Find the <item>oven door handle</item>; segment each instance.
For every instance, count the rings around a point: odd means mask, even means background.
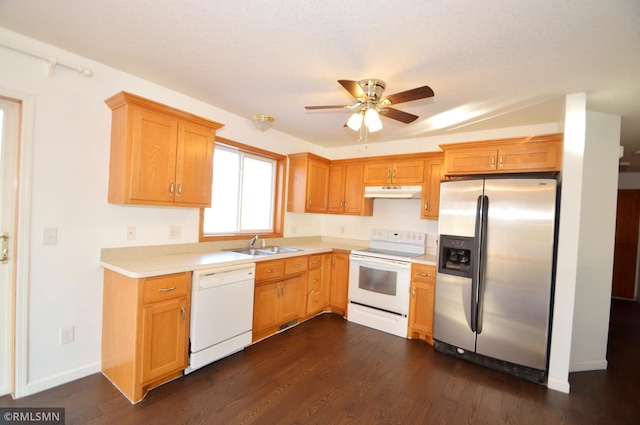
[[[400,261],[388,259],[375,258],[354,254],[350,254],[350,260],[358,263],[359,264],[380,265],[389,265],[389,266],[405,268],[409,269],[411,264],[407,261]]]

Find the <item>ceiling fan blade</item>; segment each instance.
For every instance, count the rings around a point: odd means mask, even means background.
[[[433,91],[428,85],[420,87],[386,96],[381,100],[381,103],[396,104],[416,100],[435,96]]]
[[[328,109],[350,109],[354,107],[353,105],[328,105],[324,106],[305,106],[305,109],[309,110]]]
[[[392,108],[386,107],[380,110],[383,116],[400,121],[406,124],[410,123],[414,121],[419,118],[417,115],[412,114]]]
[[[367,96],[357,81],[347,80],[337,80],[354,98],[358,99],[367,98]]]

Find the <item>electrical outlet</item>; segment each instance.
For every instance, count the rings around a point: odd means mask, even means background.
[[[169,226],[169,239],[181,239],[181,226],[173,225],[175,226]]]
[[[71,343],[74,341],[74,326],[69,326],[71,327],[61,328],[60,331],[60,343],[61,345]]]
[[[130,226],[126,228],[126,239],[129,240],[135,240],[136,236],[136,227]]]
[[[48,227],[43,229],[43,245],[56,245],[57,243],[57,228],[55,227]]]

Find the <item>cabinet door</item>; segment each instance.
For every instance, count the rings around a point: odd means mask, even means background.
[[[193,123],[181,122],[178,126],[178,136],[176,169],[175,202],[195,206],[210,207],[211,203],[212,187],[213,157],[215,137],[215,130]]]
[[[373,215],[373,199],[364,199],[364,184],[363,180],[364,174],[364,165],[357,164],[359,165],[348,165],[346,168],[344,190],[344,211],[346,214],[363,215]]]
[[[498,150],[498,171],[509,172],[520,172],[553,171],[560,170],[561,166],[560,161],[560,152],[559,143],[555,142],[534,142],[505,147]]]
[[[394,163],[392,174],[392,183],[403,185],[408,184],[422,184],[424,181],[424,160],[413,160],[411,161],[403,161]]]
[[[133,108],[132,149],[129,167],[131,172],[130,187],[131,198],[136,200],[172,202],[175,198],[170,188],[175,187],[175,172],[177,148],[177,141],[178,121],[166,115],[138,107]]]
[[[279,325],[298,318],[304,316],[302,305],[302,301],[304,296],[305,280],[305,275],[300,275],[280,282],[280,298],[279,303],[280,307],[279,316]]]
[[[409,320],[410,336],[412,332],[431,337],[433,330],[433,312],[435,289],[434,283],[426,283],[419,281],[413,281],[411,285],[411,292],[410,303]]]
[[[421,217],[423,219],[438,219],[439,209],[440,185],[441,182],[444,177],[444,171],[443,167],[444,161],[443,157],[428,159],[425,163],[425,181],[423,187]]]
[[[322,255],[322,274],[321,278],[320,299],[320,303],[323,309],[329,306],[330,304],[331,285],[332,279],[332,253],[326,253]]]
[[[309,159],[307,182],[307,201],[306,212],[316,212],[320,213],[327,212],[329,177],[329,167],[328,163],[318,161],[313,159]]]
[[[363,180],[365,185],[381,185],[386,184],[391,182],[392,170],[393,164],[388,162],[381,163],[368,163],[364,165],[364,175]]]
[[[445,159],[445,172],[447,175],[466,174],[474,174],[492,172],[496,171],[497,157],[497,150],[493,148],[475,148],[471,147],[445,151],[444,157]]]
[[[276,328],[279,324],[279,301],[280,287],[278,282],[269,284],[256,285],[254,292],[253,340],[259,339],[262,336],[255,336],[270,328]]]
[[[328,212],[333,213],[344,213],[346,167],[342,165],[337,166],[330,166],[328,199]]]
[[[186,368],[188,355],[188,322],[189,314],[187,298],[178,298],[171,300],[147,305],[143,310],[142,327],[142,347],[141,384],[163,376]]]
[[[344,314],[346,312],[348,297],[349,256],[349,254],[341,252],[334,252],[332,259],[332,269],[331,292],[331,306]]]

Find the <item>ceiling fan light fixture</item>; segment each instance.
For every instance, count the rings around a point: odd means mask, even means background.
[[[364,122],[369,132],[374,132],[378,131],[382,129],[382,124],[378,112],[374,108],[370,108],[366,110],[364,117]]]
[[[253,116],[253,120],[255,125],[259,130],[263,132],[271,127],[274,120],[274,118],[268,115],[258,114],[257,114]]]
[[[362,112],[358,111],[351,116],[347,122],[346,126],[355,131],[359,131],[361,127],[363,120]]]

